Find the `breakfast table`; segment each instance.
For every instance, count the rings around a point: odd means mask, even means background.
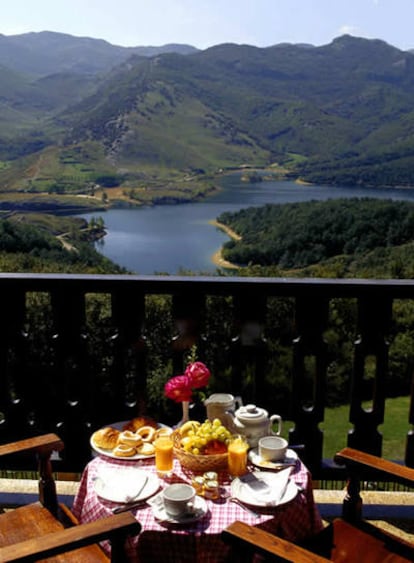
[[[218,473],[219,498],[199,498],[200,510],[187,520],[183,519],[177,522],[161,518],[159,504],[162,490],[167,484],[180,482],[193,483],[194,474],[180,465],[179,459],[174,459],[173,474],[166,478],[158,478],[153,458],[133,460],[120,459],[99,455],[91,460],[84,470],[72,509],[75,515],[81,523],[91,522],[110,515],[116,510],[130,509],[142,526],[140,535],[128,539],[127,548],[128,560],[133,563],[155,561],[178,563],[194,562],[217,563],[231,560],[231,549],[221,539],[221,532],[232,522],[239,520],[258,527],[292,541],[299,541],[311,536],[322,529],[322,522],[314,500],[310,473],[295,453],[292,461],[282,471],[289,472],[289,495],[275,504],[261,499],[257,506],[246,503],[234,502],[235,483],[224,470]],[[262,470],[249,462],[249,476],[263,476],[268,481],[282,472]],[[145,473],[145,478],[142,487],[149,487],[139,504],[135,502],[137,494],[137,480]],[[112,480],[112,488],[108,485],[109,494],[105,492],[105,479]],[[103,543],[103,548],[109,552],[109,544]],[[124,495],[129,489],[132,496]],[[129,474],[133,480],[128,484]]]

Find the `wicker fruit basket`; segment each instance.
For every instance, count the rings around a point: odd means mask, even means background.
[[[180,443],[181,439],[181,435],[178,431],[174,431],[173,433],[174,455],[179,461],[182,467],[195,472],[203,473],[209,471],[220,471],[227,470],[228,466],[228,454],[226,453],[211,455],[197,455],[187,452],[182,448]]]

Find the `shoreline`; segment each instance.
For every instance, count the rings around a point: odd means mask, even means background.
[[[231,238],[238,241],[241,240],[241,236],[239,235],[229,227],[226,225],[221,223],[216,220],[209,220],[208,223],[218,228],[224,232]]]
[[[227,269],[240,269],[241,267],[224,259],[222,255],[222,248],[220,248],[212,255],[211,259],[212,263],[219,267]],[[226,233],[229,237],[235,240],[241,240],[241,236],[236,233],[229,227],[215,220],[210,220],[209,223],[219,229]]]
[[[308,186],[312,186],[313,184],[313,183],[306,181],[300,178],[296,178],[298,179],[295,179],[295,183],[299,185]]]

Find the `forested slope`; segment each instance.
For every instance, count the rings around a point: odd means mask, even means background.
[[[126,272],[126,271],[98,253],[88,241],[83,239],[78,219],[72,218],[57,218],[51,219],[44,216],[38,215],[33,221],[37,224],[32,224],[21,216],[14,216],[9,219],[0,219],[0,271],[9,272],[101,273],[105,274]],[[68,242],[65,246],[57,236],[67,229],[71,230]]]
[[[241,265],[255,265],[278,268],[279,275],[286,270],[299,275],[381,277],[411,277],[410,272],[414,275],[414,262],[412,249],[414,245],[414,204],[406,201],[398,201],[354,198],[267,206],[245,209],[235,213],[224,213],[217,219],[222,223],[229,226],[242,238],[238,241],[232,240],[226,243],[223,250],[223,258]]]

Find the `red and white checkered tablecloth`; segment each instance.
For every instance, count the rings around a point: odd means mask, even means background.
[[[310,473],[299,459],[292,469],[291,477],[300,488],[299,493],[294,500],[278,507],[254,508],[261,514],[258,518],[246,511],[235,503],[229,502],[223,498],[217,501],[207,500],[208,513],[198,521],[182,525],[167,525],[155,519],[151,507],[146,505],[133,511],[142,527],[141,534],[128,540],[128,556],[130,561],[136,563],[160,562],[165,563],[218,563],[230,560],[230,548],[221,541],[220,534],[228,525],[236,520],[240,520],[290,540],[297,541],[313,535],[322,528],[322,522],[314,501]],[[97,457],[88,464],[83,473],[79,489],[74,501],[73,512],[82,524],[110,515],[112,510],[117,504],[100,498],[96,495],[94,484],[99,468],[108,464],[112,467],[129,465],[134,462],[144,469],[155,473],[154,458],[137,462],[101,457]],[[174,460],[174,473],[169,482],[185,481],[191,483],[192,474],[183,470],[178,460]],[[228,496],[230,489],[230,483],[226,474],[221,474],[219,478],[222,489]],[[108,549],[108,544],[104,544],[104,548]]]

